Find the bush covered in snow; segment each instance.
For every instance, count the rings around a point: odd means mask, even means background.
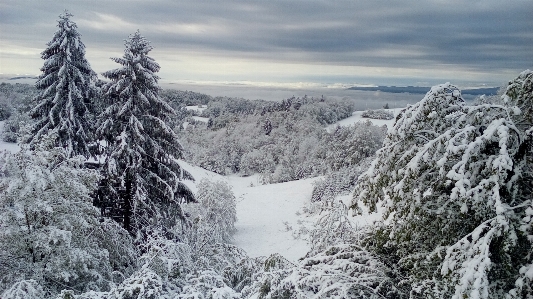
[[[12,143],[16,143],[23,134],[23,127],[26,126],[31,125],[32,121],[28,114],[24,113],[14,112],[4,123],[2,130],[1,135],[3,141]]]
[[[303,260],[297,265],[291,267],[287,265],[272,269],[267,269],[263,272],[258,273],[254,283],[243,291],[244,298],[281,298],[292,299],[315,298],[408,298],[397,286],[399,278],[394,276],[390,268],[381,262],[377,258],[357,245],[338,245]]]
[[[376,110],[367,110],[362,113],[362,117],[365,118],[378,119],[389,120],[394,118],[394,113],[390,111],[388,111],[384,109],[380,109]]]
[[[198,192],[196,196],[198,203],[191,203],[184,206],[185,212],[192,223],[193,235],[187,235],[187,239],[196,244],[195,246],[202,246],[202,244],[229,243],[235,230],[235,222],[237,221],[236,212],[236,200],[230,186],[226,183],[221,181],[211,182],[203,178],[198,185]]]
[[[352,192],[357,182],[358,178],[363,172],[367,170],[373,157],[368,157],[355,166],[349,167],[344,167],[338,170],[328,173],[324,179],[319,179],[312,184],[314,185],[311,198],[311,203],[320,203],[325,206],[327,206],[332,203],[336,196],[342,195],[346,195],[351,192]]]
[[[94,290],[108,290],[112,282],[113,271],[127,276],[130,267],[135,264],[135,251],[129,235],[114,222],[107,219],[100,219],[98,210],[93,206],[90,194],[96,187],[99,176],[94,170],[83,169],[83,157],[68,158],[64,150],[59,148],[34,151],[25,150],[13,155],[5,154],[0,161],[1,168],[0,189],[2,193],[0,200],[0,263],[2,270],[0,281],[0,292],[9,288],[1,298],[8,298],[8,294],[22,293],[22,286],[31,293],[37,292],[39,288],[29,288],[36,283],[48,294],[54,294],[65,288],[71,288],[79,291]]]
[[[33,107],[33,98],[37,93],[37,89],[34,87],[27,84],[18,84],[0,83],[0,102],[1,104],[0,109],[4,110],[2,118],[6,118],[2,130],[1,135],[2,141],[15,143],[20,136],[21,138],[21,127],[25,125],[31,125],[33,122],[28,113],[29,109]]]

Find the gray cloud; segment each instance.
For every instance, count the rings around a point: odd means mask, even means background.
[[[265,63],[291,63],[324,66],[342,66],[433,70],[437,72],[441,68],[477,73],[481,76],[487,73],[502,73],[500,77],[493,75],[490,80],[504,80],[509,74],[533,67],[531,57],[533,45],[533,2],[528,0],[506,1],[418,1],[414,0],[392,1],[176,1],[169,0],[149,1],[40,1],[18,0],[0,4],[1,43],[13,47],[43,48],[55,29],[57,17],[65,8],[72,12],[89,51],[120,53],[123,39],[138,28],[150,40],[158,51],[168,53],[165,59],[179,61],[186,52],[224,59],[245,59]],[[307,78],[319,78],[319,74],[309,74]],[[330,78],[343,77],[347,74],[338,74]],[[486,80],[480,77],[472,80]]]

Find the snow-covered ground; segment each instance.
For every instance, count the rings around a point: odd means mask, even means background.
[[[329,132],[334,129],[337,125],[342,126],[349,126],[355,123],[360,122],[364,122],[368,120],[374,125],[381,126],[386,125],[389,129],[394,123],[395,119],[387,120],[364,118],[363,119],[362,115],[365,111],[354,111],[351,117],[346,118],[326,127],[326,129]],[[386,109],[392,112],[397,116],[403,108]]]
[[[299,221],[306,221],[306,214],[302,213],[302,209],[310,199],[313,187],[312,182],[317,179],[308,179],[268,185],[251,186],[255,178],[228,177],[229,181],[234,188],[234,192],[238,199],[237,206],[237,214],[238,220],[236,224],[237,231],[234,237],[234,243],[245,250],[250,257],[265,256],[275,253],[279,253],[289,260],[294,262],[305,255],[309,249],[307,242],[301,239],[296,239],[293,235],[294,230],[298,229]]]
[[[279,253],[289,260],[294,262],[305,255],[310,248],[305,240],[295,238],[293,234],[300,226],[299,222],[314,222],[314,219],[310,219],[302,210],[311,197],[312,183],[316,178],[269,185],[260,185],[257,175],[246,177],[233,176],[225,177],[181,161],[182,167],[191,173],[197,181],[206,178],[213,181],[222,180],[230,184],[237,199],[237,221],[236,225],[237,231],[234,237],[234,244],[244,249],[250,257],[268,256],[274,253]],[[189,187],[196,193],[196,187],[193,183],[188,182]]]

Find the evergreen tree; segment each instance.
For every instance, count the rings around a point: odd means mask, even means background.
[[[85,57],[85,46],[81,41],[81,36],[77,29],[77,25],[69,19],[73,15],[65,11],[60,17],[58,24],[59,29],[55,33],[51,41],[47,43],[47,47],[40,55],[46,61],[41,69],[42,73],[39,77],[35,85],[40,91],[34,100],[38,103],[29,114],[37,121],[31,131],[31,136],[25,141],[34,147],[43,136],[48,134],[52,131],[57,133],[57,145],[66,149],[69,156],[82,155],[86,157],[90,157],[90,144],[92,139],[91,124],[91,100],[98,94],[95,86],[96,74],[91,68]]]
[[[532,296],[531,283],[533,279],[533,254],[531,184],[533,178],[531,170],[531,111],[531,74],[529,70],[510,83],[504,96],[504,104],[483,104],[470,106],[465,103],[457,87],[447,84],[433,87],[421,102],[402,111],[368,171],[361,177],[356,189],[354,207],[363,203],[372,210],[383,207],[385,222],[375,235],[375,248],[400,269],[410,283],[413,298],[528,298]]]
[[[122,58],[111,58],[122,67],[103,73],[103,76],[112,81],[103,86],[103,92],[110,105],[104,110],[97,133],[107,143],[103,185],[96,204],[101,207],[104,215],[110,216],[121,222],[126,229],[134,234],[140,230],[163,224],[163,220],[172,222],[177,218],[185,219],[179,203],[194,200],[191,192],[180,180],[193,178],[179,166],[178,159],[182,157],[182,147],[173,131],[165,122],[169,120],[169,115],[174,113],[173,109],[159,97],[158,73],[160,66],[148,54],[152,48],[147,40],[137,31],[125,41],[126,48]],[[173,223],[165,223],[165,227],[170,227]]]

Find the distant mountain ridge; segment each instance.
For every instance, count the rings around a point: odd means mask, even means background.
[[[376,87],[351,87],[347,89],[349,90],[372,91],[378,91],[392,93],[402,93],[421,94],[425,94],[432,88],[430,87],[407,86],[401,87],[403,86],[378,86]],[[475,95],[473,96],[482,95],[494,95],[498,93],[499,87],[488,87],[486,88],[466,89],[462,89],[461,92],[462,94]]]
[[[38,77],[36,76],[19,76],[15,77],[12,77],[7,80],[13,80],[28,79],[38,79]]]

